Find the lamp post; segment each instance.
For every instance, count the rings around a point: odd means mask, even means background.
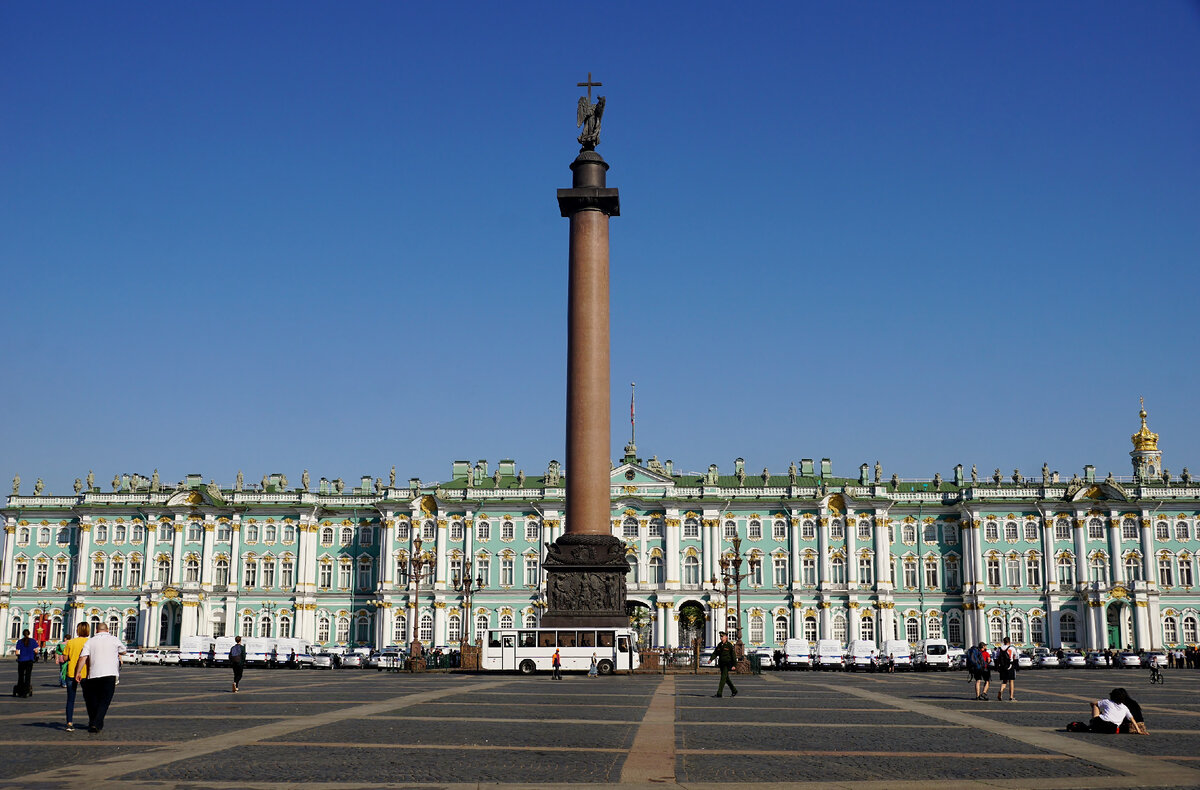
[[[480,590],[484,587],[484,580],[481,574],[476,578],[472,579],[472,563],[469,557],[463,560],[462,576],[454,588],[462,594],[464,611],[462,646],[467,647],[471,646],[471,635],[473,628],[471,605],[473,592]]]
[[[743,560],[740,553],[741,538],[736,535],[731,540],[733,556],[724,555],[720,561],[721,573],[726,599],[728,601],[728,590],[731,585],[735,587],[736,642],[740,653],[743,648],[741,616],[741,608],[740,587],[742,580],[748,577],[750,573],[742,573],[741,569]]]
[[[428,553],[422,553],[422,541],[418,536],[413,543],[413,554],[409,561],[415,587],[413,599],[411,603],[412,613],[412,630],[413,638],[410,646],[412,659],[420,657],[422,648],[419,636],[419,599],[421,578],[424,574],[433,572],[435,565],[435,559]]]
[[[45,643],[50,637],[49,628],[50,630],[49,607],[53,606],[53,601],[49,600],[39,600],[37,604],[41,610],[38,620],[34,625],[35,638],[39,643],[39,647],[44,647]]]
[[[1011,613],[1016,607],[1016,603],[1011,600],[1001,600],[996,602],[1004,613],[1004,636],[1011,638]]]

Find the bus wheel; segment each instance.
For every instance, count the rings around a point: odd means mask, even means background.
[[[528,659],[521,662],[519,666],[520,672],[525,675],[531,675],[535,673],[536,669],[535,663],[531,660]]]
[[[597,665],[597,670],[600,675],[610,675],[613,671],[613,663],[609,660],[605,659],[599,661]]]

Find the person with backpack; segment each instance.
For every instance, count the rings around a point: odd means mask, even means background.
[[[32,696],[32,666],[38,659],[38,643],[30,637],[30,631],[26,628],[23,632],[23,638],[16,642],[18,675],[17,683],[13,691],[13,696],[26,697]]]
[[[560,652],[557,647],[552,657],[552,672],[551,679],[557,680],[561,680],[561,663]]]
[[[238,685],[241,680],[244,671],[246,660],[246,654],[245,647],[241,644],[242,640],[241,636],[237,636],[234,643],[230,648],[228,654],[228,660],[233,672],[233,677],[232,692],[235,693],[239,692]]]
[[[987,700],[991,674],[989,666],[990,656],[984,643],[980,642],[977,646],[970,647],[966,655],[967,665],[970,676],[974,681],[975,687],[975,700]]]
[[[994,659],[995,665],[999,673],[1001,683],[997,698],[997,702],[1001,700],[1006,686],[1008,687],[1009,701],[1014,701],[1015,683],[1015,675],[1017,667],[1017,655],[1015,647],[1011,645],[1009,637],[1004,637],[1002,644],[997,650]]]

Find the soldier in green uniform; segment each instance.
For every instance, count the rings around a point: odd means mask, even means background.
[[[720,670],[720,679],[717,693],[711,696],[721,698],[724,687],[728,685],[734,697],[739,693],[729,678],[729,670],[736,665],[737,659],[735,647],[728,639],[726,632],[721,632],[719,644],[715,648],[711,656],[716,663]]]

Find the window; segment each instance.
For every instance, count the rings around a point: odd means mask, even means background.
[[[95,542],[100,543],[108,542],[108,527],[104,524],[99,524],[95,527],[94,534]],[[46,544],[49,542],[49,530],[43,527],[39,532],[39,543]],[[41,538],[44,534],[45,539]]]
[[[937,527],[936,523],[926,523],[923,528],[923,542],[928,543],[937,543]]]
[[[684,584],[695,588],[701,584],[700,573],[700,561],[695,555],[690,555],[684,558],[683,567]]]
[[[358,571],[357,586],[359,590],[370,590],[373,586],[373,567],[370,561],[360,562],[358,566]]]
[[[271,638],[271,620],[269,615],[263,614],[260,619],[259,624],[259,638]]]
[[[476,541],[485,542],[490,540],[490,523],[486,521],[481,521],[476,524]]]
[[[30,535],[30,531],[28,527],[22,527],[18,530],[17,537],[17,542],[22,545],[25,545],[29,543]],[[19,629],[16,638],[20,638]]]
[[[65,589],[67,585],[67,579],[68,563],[64,560],[57,560],[55,563],[55,571],[54,586],[58,589]],[[118,561],[120,560],[115,560],[113,569],[115,574]],[[114,586],[119,586],[119,581],[114,581]],[[123,570],[123,562],[121,566]]]
[[[283,639],[292,638],[291,619],[288,615],[284,614],[279,616],[278,627],[278,634],[279,638]]]
[[[750,521],[748,525],[748,538],[752,540],[762,539],[762,526],[761,521],[755,519]]]
[[[1018,525],[1013,520],[1005,523],[1005,539],[1007,542],[1014,543],[1019,539]]]
[[[1165,587],[1169,587],[1173,586],[1173,565],[1171,559],[1167,557],[1160,557],[1158,565],[1159,584]]]
[[[1008,585],[1015,588],[1021,586],[1021,563],[1019,557],[1009,557],[1006,561],[1006,573]]]
[[[1193,644],[1198,641],[1197,638],[1198,634],[1197,621],[1196,617],[1185,616],[1183,620],[1183,641],[1189,644]]]
[[[840,557],[834,557],[831,561],[830,565],[831,571],[831,582],[834,584],[846,584],[846,579],[845,560]]]
[[[286,544],[290,544],[295,542],[295,526],[291,524],[285,524],[282,533],[282,541]]]
[[[949,545],[957,545],[959,537],[959,526],[952,524],[948,524],[943,527],[943,532],[945,543]]]
[[[345,526],[340,531],[340,544],[344,546],[349,546],[353,544],[354,535],[354,531],[351,527]],[[342,642],[347,640],[338,640]]]
[[[396,579],[398,585],[408,586],[409,581],[409,571],[410,567],[407,555],[402,552],[396,556]]]
[[[393,624],[393,641],[402,644],[407,640],[407,621],[404,614],[398,614],[394,617]]]
[[[157,564],[157,581],[161,583],[166,584],[170,582],[171,574],[171,562],[170,558],[163,556],[158,559]]]
[[[370,623],[367,617],[361,615],[357,618],[356,625],[356,641],[360,643],[369,641],[370,637]]]
[[[660,585],[664,583],[665,579],[663,558],[659,556],[651,556],[648,563],[649,575],[647,581],[651,584],[656,585]],[[631,562],[631,568],[634,563]]]
[[[940,619],[936,617],[929,617],[926,622],[927,637],[931,639],[938,639],[942,638],[942,623]]]
[[[816,565],[815,558],[807,556],[802,559],[802,571],[801,580],[803,585],[812,587],[816,585]]]
[[[804,520],[801,525],[801,535],[802,539],[809,540],[815,539],[815,525],[813,521],[809,520]]]
[[[1135,554],[1130,554],[1125,557],[1124,562],[1125,578],[1127,582],[1132,582],[1140,580],[1141,570],[1141,563],[1140,558]]]
[[[1074,564],[1073,559],[1068,555],[1064,555],[1057,560],[1058,578],[1061,585],[1074,586]]]
[[[1064,519],[1060,519],[1055,522],[1055,532],[1054,536],[1056,541],[1070,541],[1070,527],[1068,521]]]
[[[732,520],[728,520],[724,523],[723,534],[723,539],[730,540],[736,536],[737,536],[737,532],[736,523]]]
[[[397,541],[406,542],[409,540],[410,532],[410,526],[408,522],[401,520],[396,523]]]
[[[506,520],[501,524],[501,539],[505,541],[510,541],[514,539],[515,535],[515,527],[513,522]]]
[[[874,619],[870,617],[863,617],[860,621],[860,631],[859,638],[865,641],[874,641],[875,635]]]
[[[1138,540],[1138,526],[1136,519],[1127,518],[1122,521],[1122,540],[1129,540],[1134,541]]]
[[[835,518],[830,520],[830,540],[843,540],[845,536],[844,523],[842,519],[839,518]]]
[[[60,545],[68,545],[71,540],[71,528],[65,526],[58,529],[56,541]],[[117,542],[125,542],[125,527],[121,525],[117,527]]]
[[[683,528],[683,539],[699,539],[699,523],[697,519],[693,518],[689,518],[684,521]]]
[[[460,642],[462,637],[462,621],[459,615],[453,614],[448,617],[447,624],[447,640],[452,643]]]
[[[1104,584],[1108,583],[1108,567],[1106,559],[1101,555],[1096,555],[1091,561],[1091,581]]]
[[[1024,541],[1031,543],[1036,543],[1038,539],[1038,526],[1036,522],[1032,521],[1026,521],[1024,525]]]
[[[47,586],[48,580],[48,562],[45,560],[39,560],[36,562],[35,583],[35,587],[39,589],[43,589]]]
[[[170,523],[159,523],[157,540],[160,542],[170,542],[173,540],[174,528]]]
[[[201,542],[203,534],[203,526],[201,522],[191,521],[188,526],[187,533],[187,541],[192,542]]]
[[[432,541],[436,539],[436,523],[432,520],[427,520],[422,523],[421,536],[422,541]]]
[[[910,557],[903,559],[904,587],[914,589],[918,586],[917,567],[917,562],[915,558]]]
[[[486,557],[478,557],[475,564],[476,572],[477,576],[483,579],[483,586],[487,586],[491,583],[490,576],[490,559]]]
[[[317,625],[317,642],[322,643],[328,643],[330,640],[330,617],[323,615],[318,618]]]
[[[318,587],[323,590],[329,590],[332,586],[332,564],[327,562],[320,565]]]
[[[783,644],[789,638],[789,626],[787,616],[782,614],[776,616],[773,621],[773,626],[774,630],[773,635],[774,641],[778,644]]]
[[[464,529],[463,522],[457,520],[450,522],[449,533],[449,540],[456,542],[461,542],[464,538]]]
[[[989,619],[989,641],[995,644],[999,644],[1002,640],[1004,635],[1004,626],[1003,619],[998,616],[994,616]]]
[[[291,558],[286,558],[281,562],[280,587],[286,590],[291,589],[294,585],[294,562]]]
[[[664,520],[658,517],[650,519],[648,527],[648,537],[664,537]]]
[[[253,587],[257,586],[257,562],[251,558],[244,561],[243,586],[248,587]]]
[[[524,563],[524,585],[531,587],[536,587],[539,583],[539,565],[537,556],[526,556]]]
[[[947,557],[945,561],[945,582],[947,590],[957,590],[960,586],[959,566],[957,557]]]
[[[1189,525],[1183,521],[1176,522],[1175,533],[1175,540],[1182,542],[1190,540],[1190,534]]]
[[[990,521],[985,523],[985,540],[989,542],[995,542],[999,540],[999,529],[997,523],[992,521]]]
[[[350,635],[350,624],[348,616],[338,616],[336,620],[336,640],[339,642],[348,642]]]
[[[925,562],[925,588],[931,590],[939,588],[938,569],[938,564],[936,559],[929,558]]]
[[[1088,540],[1104,540],[1104,526],[1103,521],[1099,518],[1093,518],[1088,521]]]
[[[902,533],[902,542],[908,545],[915,544],[916,540],[916,526],[910,523],[907,523],[902,526],[901,535]]]
[[[1184,587],[1193,587],[1193,579],[1192,562],[1190,558],[1186,557],[1181,557],[1178,564],[1179,576],[1179,584]]]
[[[199,560],[194,558],[190,558],[185,561],[185,582],[199,582],[199,577],[200,571],[199,564]]]
[[[254,621],[252,616],[248,615],[244,615],[241,620],[241,636],[248,638],[253,636],[253,629]]]
[[[956,613],[952,613],[947,619],[946,637],[948,642],[954,645],[963,645],[962,621]]]
[[[273,559],[267,558],[262,561],[261,570],[261,586],[264,588],[271,588],[275,587],[276,564]]]
[[[1155,536],[1157,540],[1163,541],[1168,540],[1170,536],[1169,525],[1166,521],[1158,521],[1156,524],[1156,532]]]
[[[995,557],[991,557],[986,560],[987,585],[998,588],[1001,584],[1001,579],[1000,560]]]
[[[142,560],[135,558],[130,561],[129,574],[129,586],[136,588],[142,586]]]
[[[847,638],[847,626],[845,616],[838,612],[833,619],[833,638],[844,643]]]
[[[255,524],[248,524],[245,533],[245,543],[257,543],[259,540],[259,536],[260,532],[258,526]]]
[[[1044,633],[1044,621],[1042,617],[1034,615],[1030,619],[1030,623],[1031,641],[1035,644],[1042,644],[1045,642]]]
[[[873,584],[873,559],[869,556],[860,556],[858,564],[858,579],[860,584],[868,585]]]
[[[1029,587],[1038,588],[1042,587],[1041,572],[1041,560],[1039,555],[1030,555],[1026,561],[1026,580]]]
[[[539,525],[537,521],[526,521],[525,526],[525,540],[531,542],[538,542],[540,533]]]
[[[1059,623],[1060,641],[1065,644],[1068,643],[1074,644],[1077,640],[1077,633],[1076,618],[1073,612],[1064,611],[1060,614]]]
[[[351,566],[349,561],[344,561],[338,564],[338,585],[339,589],[346,590],[351,587]]]
[[[788,582],[787,574],[788,568],[787,558],[783,557],[775,557],[773,560],[773,584],[777,586],[786,586]]]
[[[487,614],[478,614],[475,619],[475,640],[478,645],[483,643],[487,633],[489,623]]]
[[[227,586],[229,582],[229,564],[228,560],[223,558],[217,560],[215,564],[214,585],[222,587]]]
[[[787,536],[787,531],[786,522],[782,519],[777,519],[773,521],[772,532],[773,539],[779,541],[785,540]]]
[[[223,522],[218,522],[216,529],[216,540],[220,542],[230,542],[232,538],[232,528],[229,522]]]
[[[373,535],[374,529],[370,526],[365,526],[360,528],[359,533],[359,540],[360,546],[369,546],[373,545]]]
[[[762,643],[764,640],[764,619],[762,615],[751,615],[749,625],[749,640],[753,643]]]
[[[503,587],[511,587],[514,583],[514,560],[510,557],[501,557],[501,572],[500,585]]]
[[[640,563],[635,552],[631,551],[627,551],[626,558],[628,564],[629,570],[626,576],[627,586],[637,584],[639,580]]]
[[[322,546],[328,547],[333,545],[334,537],[334,530],[330,527],[324,527],[321,531],[321,536],[320,541]]]
[[[749,559],[748,568],[748,572],[749,576],[748,581],[751,586],[761,587],[763,583],[763,561],[761,556],[755,555]]]
[[[1019,615],[1014,615],[1011,621],[1010,628],[1010,635],[1012,644],[1023,644],[1026,642],[1025,635],[1025,626],[1023,618]]]
[[[135,644],[137,640],[137,619],[134,615],[126,616],[124,632],[124,641],[128,644]],[[218,635],[214,633],[214,636]]]
[[[818,634],[817,621],[815,617],[806,617],[803,624],[803,638],[810,642],[815,642],[818,638]]]
[[[867,541],[871,540],[871,523],[866,519],[861,519],[857,525],[857,538],[861,541]]]
[[[1174,644],[1178,642],[1178,628],[1176,619],[1173,617],[1165,617],[1163,620],[1163,639],[1166,644]]]

